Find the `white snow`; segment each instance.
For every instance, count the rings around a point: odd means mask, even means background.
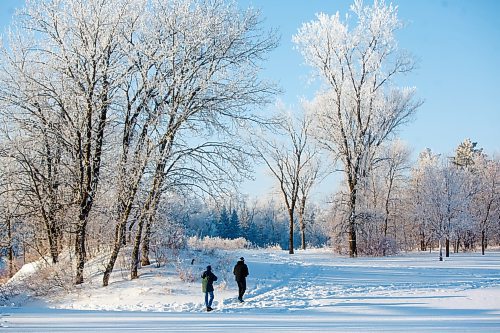
[[[337,256],[327,249],[305,250],[290,256],[286,251],[265,250],[185,251],[179,260],[158,268],[153,265],[140,269],[140,279],[129,281],[126,271],[115,272],[108,287],[100,287],[102,275],[94,273],[75,293],[57,295],[27,304],[0,308],[0,332],[116,332],[120,331],[159,332],[197,332],[313,332],[407,331],[412,332],[500,332],[500,252],[453,254],[440,263],[437,253],[414,253],[382,258],[350,258]],[[199,276],[207,264],[211,264],[219,279],[216,283],[214,312],[205,313]],[[236,302],[237,288],[232,275],[232,268],[239,256],[244,256],[249,267],[248,290],[243,305]]]

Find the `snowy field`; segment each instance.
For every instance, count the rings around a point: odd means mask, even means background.
[[[75,292],[67,295],[55,295],[50,298],[1,308],[0,332],[117,332],[124,331],[147,332],[366,332],[374,331],[439,332],[500,332],[500,252],[492,251],[483,256],[477,253],[455,254],[439,263],[437,253],[415,253],[383,258],[350,258],[335,256],[325,250],[298,251],[294,256],[284,251],[270,250],[244,250],[236,251],[191,252],[184,254],[183,259],[159,268],[152,266],[142,268],[140,280],[128,281],[126,272],[116,272],[107,288],[100,287],[101,275],[89,276],[86,283]],[[216,284],[214,312],[205,313],[199,276],[207,264],[211,264],[219,280]],[[250,272],[245,304],[236,303],[237,288],[232,276],[232,267],[240,255],[245,256]]]

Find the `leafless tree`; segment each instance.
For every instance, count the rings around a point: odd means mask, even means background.
[[[334,15],[318,14],[317,20],[304,24],[293,38],[307,63],[314,68],[327,85],[328,89],[318,94],[311,108],[315,110],[317,123],[315,133],[321,143],[334,157],[342,162],[349,191],[349,247],[351,256],[357,256],[356,232],[357,224],[357,197],[359,188],[370,169],[378,147],[390,138],[397,128],[409,121],[420,104],[414,101],[415,90],[411,88],[398,89],[392,85],[392,79],[399,74],[410,72],[414,66],[411,58],[397,49],[395,33],[402,26],[397,16],[397,8],[382,1],[375,1],[373,6],[364,6],[362,1],[356,0],[351,7],[358,24],[350,31],[348,21],[343,22],[339,14]]]
[[[279,189],[288,214],[289,230],[289,253],[294,254],[294,225],[296,217],[296,211],[298,207],[302,240],[302,248],[305,248],[305,229],[304,214],[306,201],[312,187],[317,178],[319,170],[319,164],[317,158],[318,151],[313,146],[310,139],[311,135],[311,120],[304,116],[300,119],[295,119],[293,115],[284,113],[281,117],[282,139],[278,138],[273,138],[271,134],[267,133],[257,140],[253,140],[253,146],[260,159],[264,161],[272,175],[277,180]]]
[[[230,156],[241,156],[241,150],[232,144],[213,143],[213,138],[244,122],[259,121],[249,111],[249,106],[265,104],[276,91],[275,87],[258,79],[258,62],[277,45],[275,34],[260,30],[260,21],[258,12],[251,10],[241,13],[234,4],[228,5],[223,1],[196,1],[180,0],[170,2],[152,1],[148,18],[148,30],[144,30],[144,43],[155,41],[156,61],[153,70],[163,79],[157,83],[150,105],[161,114],[161,125],[157,127],[154,138],[154,156],[150,165],[151,175],[139,218],[132,252],[131,278],[137,277],[138,258],[143,229],[155,215],[162,192],[172,184],[181,169],[185,172],[180,179],[193,174],[198,180],[203,174],[210,183],[210,171],[217,170],[224,172],[226,166],[233,164],[241,165],[238,159]]]
[[[494,159],[488,159],[485,155],[476,156],[474,163],[474,177],[477,177],[479,189],[473,196],[472,204],[470,208],[473,216],[478,220],[479,231],[481,236],[481,251],[484,256],[487,245],[487,235],[490,228],[500,215],[500,165],[499,161]]]
[[[53,147],[54,142],[60,142],[63,147],[64,157],[55,154],[55,159],[64,158],[70,179],[66,179],[78,211],[72,227],[75,233],[76,271],[75,284],[83,283],[83,273],[86,256],[86,229],[99,185],[103,152],[109,120],[125,68],[119,47],[128,13],[135,11],[129,0],[74,0],[62,2],[55,0],[29,2],[15,21],[18,33],[14,35],[4,53],[9,67],[4,67],[3,77],[12,79],[12,83],[2,86],[10,88],[4,95],[22,116],[36,124],[41,114],[50,116],[51,122],[41,122],[56,138],[45,143],[46,150]],[[45,158],[50,159],[52,155],[47,153]],[[27,134],[32,130],[25,127]]]

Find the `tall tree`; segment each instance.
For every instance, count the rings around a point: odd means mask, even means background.
[[[382,173],[383,183],[382,190],[381,192],[384,196],[382,201],[383,205],[383,255],[385,255],[389,245],[387,244],[388,240],[389,222],[392,216],[397,213],[392,208],[402,203],[400,202],[394,202],[399,194],[401,194],[401,190],[406,180],[405,173],[410,167],[409,162],[410,150],[399,141],[397,141],[390,145],[384,148],[379,156],[380,160],[380,172]]]
[[[453,159],[454,164],[461,167],[466,168],[472,168],[474,164],[474,160],[480,155],[482,154],[482,148],[477,148],[477,142],[473,142],[467,138],[463,142],[459,144],[455,151],[455,155]]]
[[[420,238],[420,250],[425,251],[431,237],[432,230],[429,226],[428,214],[424,202],[426,198],[426,179],[425,175],[427,170],[436,166],[439,160],[439,155],[434,154],[428,147],[427,149],[420,153],[416,166],[412,168],[410,183],[408,187],[409,194],[408,195],[408,201],[411,219],[418,229],[418,233]]]
[[[470,178],[467,171],[456,167],[450,160],[434,158],[426,162],[421,164],[421,176],[422,204],[419,208],[422,219],[427,220],[432,231],[439,242],[440,254],[440,260],[443,260],[442,247],[444,241],[445,249],[445,256],[449,257],[449,250],[451,237],[455,236],[457,229],[471,219],[470,211],[469,207],[474,190],[470,183]]]
[[[312,190],[320,178],[325,176],[324,168],[321,163],[319,151],[316,146],[311,145],[307,153],[309,160],[307,164],[305,164],[299,175],[299,187],[298,196],[299,202],[298,213],[298,217],[301,239],[301,249],[306,250],[306,229],[307,225],[306,216],[307,215],[306,206],[310,199],[310,195]],[[310,126],[310,124],[303,123],[304,126]]]
[[[106,139],[106,132],[112,110],[125,68],[119,46],[128,13],[135,10],[130,4],[132,0],[37,0],[27,2],[26,6],[15,21],[19,32],[10,43],[5,53],[11,61],[9,70],[6,75],[15,81],[11,86],[22,80],[30,84],[17,84],[21,90],[16,93],[24,103],[18,109],[28,111],[28,116],[35,122],[37,113],[45,112],[53,117],[58,117],[57,126],[52,132],[64,145],[65,156],[72,179],[68,182],[72,188],[74,204],[78,212],[73,224],[73,231],[75,235],[76,269],[75,284],[83,283],[83,274],[86,257],[86,231],[101,177],[101,168]],[[55,142],[47,142],[48,147],[52,147]]]
[[[229,222],[230,230],[229,234],[229,238],[235,239],[236,238],[240,237],[241,233],[240,228],[240,223],[238,215],[236,210],[234,209],[233,208]]]
[[[264,161],[272,175],[276,180],[286,208],[288,216],[289,230],[289,254],[294,254],[294,227],[296,216],[296,209],[300,206],[302,218],[304,212],[306,199],[310,189],[317,175],[317,160],[315,159],[317,152],[312,146],[310,140],[311,120],[305,116],[299,119],[290,114],[283,114],[280,125],[284,138],[280,141],[276,139],[262,138],[258,141],[254,140],[253,145],[260,159]]]
[[[153,46],[157,61],[151,70],[159,73],[162,79],[155,87],[155,93],[151,100],[151,106],[162,112],[162,121],[155,134],[155,155],[150,167],[151,173],[138,221],[132,252],[131,277],[137,278],[138,259],[143,227],[154,217],[162,194],[165,190],[180,184],[194,187],[211,184],[213,189],[223,183],[222,174],[229,176],[229,171],[239,167],[245,171],[245,162],[240,159],[245,151],[236,144],[237,135],[224,142],[214,142],[212,138],[226,135],[243,123],[260,120],[250,112],[249,106],[267,103],[276,92],[275,86],[259,79],[259,64],[265,55],[277,45],[276,34],[261,30],[258,12],[250,9],[241,13],[235,3],[228,4],[224,1],[182,0],[168,1],[153,0],[148,8],[148,29],[144,31],[144,43],[158,43]],[[198,183],[193,180],[203,180]]]
[[[488,241],[487,240],[487,235],[488,231],[495,221],[500,218],[500,161],[497,159],[488,159],[484,156],[482,156],[475,158],[474,163],[476,171],[476,176],[478,179],[479,190],[473,195],[472,204],[470,208],[472,215],[477,220],[481,237],[481,251],[484,256]]]
[[[356,233],[357,223],[357,198],[359,187],[371,168],[374,156],[380,144],[389,139],[396,129],[410,120],[421,102],[414,101],[415,88],[396,88],[391,81],[399,74],[410,72],[414,67],[412,59],[406,54],[398,50],[395,32],[403,26],[397,16],[397,8],[382,1],[375,0],[372,6],[364,6],[361,0],[355,0],[351,8],[357,24],[350,30],[349,15],[344,23],[338,11],[335,15],[318,14],[316,20],[303,25],[293,39],[307,63],[313,67],[328,86],[327,91],[319,93],[311,107],[315,112],[317,121],[314,133],[325,148],[332,153],[335,161],[341,160],[349,193],[348,241],[350,255],[354,257],[357,253]]]

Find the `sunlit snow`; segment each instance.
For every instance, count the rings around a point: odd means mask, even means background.
[[[115,272],[109,286],[105,288],[100,286],[102,275],[96,274],[74,293],[55,296],[23,305],[14,303],[1,309],[1,332],[21,332],[144,331],[229,332],[242,331],[283,332],[338,331],[342,332],[377,331],[439,331],[500,332],[500,251],[490,251],[484,256],[477,253],[465,253],[453,254],[440,263],[437,253],[416,253],[380,258],[351,258],[334,255],[329,249],[299,251],[294,255],[278,250],[185,251],[178,261],[158,268],[153,265],[140,269],[140,279],[129,281],[126,271]],[[219,278],[215,293],[215,312],[205,313],[199,276],[207,264],[211,264]],[[237,288],[232,276],[232,268],[238,257],[244,255],[250,271],[245,304],[236,302]],[[180,279],[180,269],[186,283]]]

